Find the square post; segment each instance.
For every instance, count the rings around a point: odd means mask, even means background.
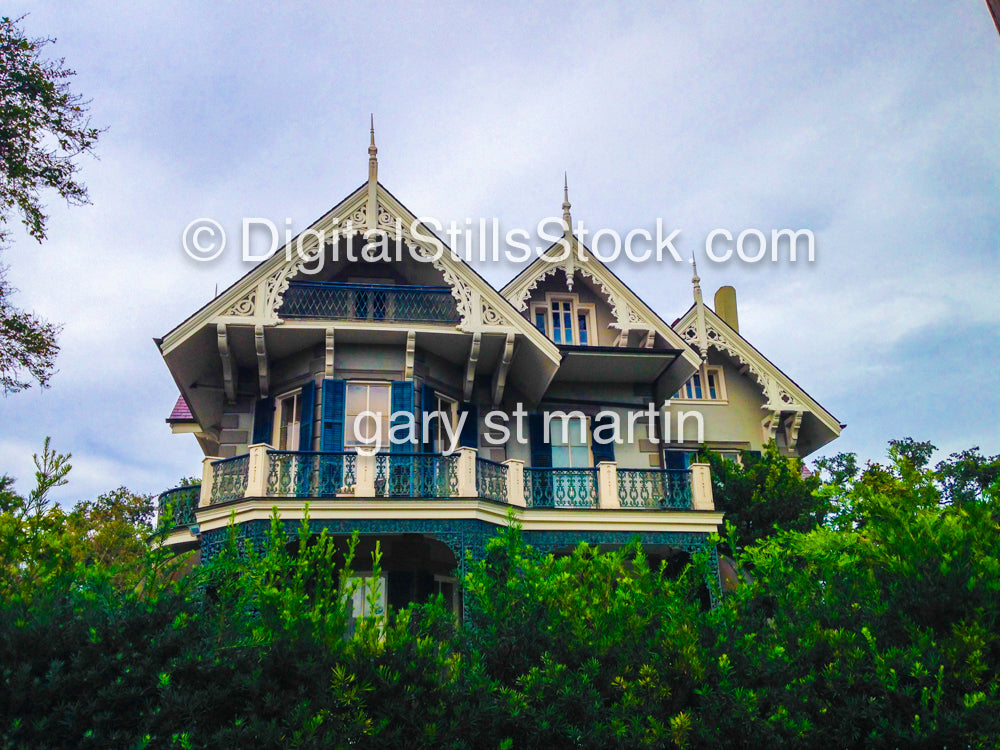
[[[510,505],[523,508],[527,506],[524,491],[524,461],[516,459],[509,459],[503,462],[503,465],[507,467],[506,477],[507,485],[507,498]]]
[[[620,509],[621,505],[618,493],[617,462],[612,461],[603,461],[598,464],[598,507],[602,509]]]
[[[357,456],[355,497],[373,498],[376,496],[375,491],[376,455],[365,453],[358,451]]]
[[[267,493],[267,479],[269,471],[269,464],[267,451],[272,449],[270,445],[265,443],[259,443],[248,446],[248,478],[245,497],[265,497]]]
[[[709,463],[692,463],[690,467],[691,473],[691,486],[692,506],[693,510],[710,511],[715,510]]]
[[[212,463],[220,459],[217,457],[211,457],[207,456],[203,458],[201,487],[198,507],[205,507],[211,504],[212,493],[214,477],[214,470]]]
[[[477,449],[468,447],[460,447],[457,452],[458,456],[457,467],[458,476],[457,487],[457,497],[478,497],[478,490],[476,484],[476,467]]]

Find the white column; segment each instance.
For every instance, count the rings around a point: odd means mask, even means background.
[[[369,454],[358,451],[357,455],[356,478],[355,497],[374,498],[375,494],[376,454]]]
[[[209,457],[207,456],[203,458],[202,478],[199,502],[197,507],[204,507],[210,505],[214,475],[214,471],[212,465],[213,462],[220,459],[217,457]]]
[[[508,459],[502,463],[507,467],[506,475],[507,487],[507,498],[510,505],[518,507],[526,507],[526,501],[524,493],[524,461],[516,459]]]
[[[265,497],[267,493],[267,478],[269,469],[267,453],[272,447],[265,443],[257,443],[249,446],[248,451],[249,455],[248,462],[248,478],[245,497]]]
[[[692,463],[690,467],[691,473],[691,489],[693,510],[715,511],[709,463]]]
[[[602,509],[620,509],[621,507],[618,491],[617,463],[612,461],[603,461],[598,463],[598,507]]]
[[[458,456],[457,469],[458,473],[457,492],[457,497],[478,497],[478,490],[476,486],[476,464],[477,450],[469,447],[460,447],[457,452]]]

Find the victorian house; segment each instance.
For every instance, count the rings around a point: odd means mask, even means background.
[[[458,580],[468,552],[480,557],[489,538],[514,516],[527,542],[546,551],[568,550],[581,541],[612,548],[638,538],[652,557],[679,562],[705,545],[723,518],[714,508],[708,466],[695,460],[699,448],[737,455],[774,441],[787,455],[806,456],[838,436],[841,424],[740,335],[733,289],[720,289],[713,309],[703,302],[696,271],[693,305],[671,326],[567,230],[563,238],[498,291],[440,243],[379,181],[373,133],[367,181],[303,233],[302,252],[281,249],[156,342],[181,394],[168,422],[175,433],[192,433],[205,453],[201,485],[166,491],[159,500],[172,525],[163,543],[177,550],[199,549],[203,560],[217,552],[231,524],[244,539],[264,535],[274,508],[293,531],[307,512],[311,527],[343,538],[360,531],[359,562],[378,540],[383,551],[383,598],[393,606],[441,592],[459,608]],[[366,252],[366,236],[385,239],[382,254]],[[569,200],[564,197],[564,223],[571,227]],[[618,441],[606,440],[617,426]]]

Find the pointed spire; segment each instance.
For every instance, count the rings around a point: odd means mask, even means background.
[[[375,144],[374,125],[374,118],[372,113],[371,118],[369,156],[368,189],[367,218],[367,229],[371,229],[375,228],[378,214],[377,199],[378,166],[377,159],[377,148]]]
[[[564,172],[564,201],[562,205],[563,213],[563,220],[566,226],[566,235],[572,234],[572,221],[570,211],[571,205],[568,196],[568,177],[566,172]]]
[[[694,300],[699,305],[703,304],[703,299],[700,284],[700,278],[698,274],[696,260],[692,253],[691,261],[693,272],[692,280]]]
[[[696,311],[696,328],[698,349],[702,362],[702,366],[701,371],[704,384],[705,370],[705,366],[707,362],[708,346],[707,329],[702,291],[700,285],[700,278],[698,274],[696,260],[692,253],[691,260],[693,273],[692,278],[693,294]]]

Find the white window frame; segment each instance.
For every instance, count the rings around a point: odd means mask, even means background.
[[[386,415],[387,419],[391,416],[392,400],[392,386],[390,381],[368,380],[347,380],[345,385],[344,440],[344,449],[362,447],[371,448],[375,447],[375,443],[352,442],[351,438],[353,434],[353,417],[349,416],[347,410],[347,403],[346,390],[353,386],[363,386],[369,389],[366,395],[366,407],[361,411],[371,411],[370,386],[383,386],[387,388],[388,397],[386,407]],[[389,431],[391,427],[391,419],[386,424],[386,428],[380,436],[381,440],[377,446],[380,451],[389,447]]]
[[[452,432],[457,429],[458,421],[458,400],[446,394],[437,391],[433,392],[435,397],[434,412],[443,412],[450,417]],[[440,413],[435,422],[436,435],[433,447],[434,452],[444,453],[450,446],[447,429],[442,424]]]
[[[530,307],[530,323],[537,328],[536,324],[538,313],[542,313],[545,325],[544,335],[553,341],[552,312],[553,303],[560,302],[571,302],[572,343],[559,342],[559,345],[580,346],[597,346],[596,337],[596,309],[593,303],[580,303],[578,294],[566,293],[546,293],[544,302],[533,302]],[[586,317],[587,325],[588,343],[580,344],[580,333],[579,318],[582,314]]]
[[[711,398],[707,381],[702,384],[702,397],[698,398],[695,394],[694,378],[701,375],[701,370],[693,374],[678,390],[671,399],[672,402],[694,402],[727,403],[728,399],[722,366],[707,366],[706,371],[706,381],[708,376],[714,376],[716,384],[716,398]],[[690,384],[690,396],[685,394]]]
[[[272,430],[272,443],[277,450],[292,451],[310,450],[311,446],[304,448],[298,445],[302,419],[307,416],[302,414],[301,397],[302,388],[298,388],[275,398],[274,424]],[[299,414],[299,420],[290,423],[293,427],[290,435],[286,436],[286,440],[283,446],[281,439],[281,431],[286,405],[290,400],[293,417],[297,408]],[[287,438],[293,438],[294,444],[293,446]]]
[[[557,436],[562,437],[562,426],[563,420],[552,419],[549,424],[549,442],[550,450],[554,448],[567,448],[569,456],[572,460],[572,449],[586,447],[587,464],[583,466],[555,466],[553,459],[553,468],[570,468],[575,469],[594,468],[593,453],[593,430],[591,419],[588,415],[584,423],[584,434],[585,442],[582,446],[570,440],[566,445],[555,443]],[[579,436],[579,419],[566,419],[566,438],[574,438]]]

